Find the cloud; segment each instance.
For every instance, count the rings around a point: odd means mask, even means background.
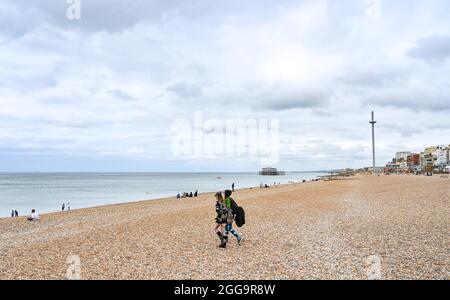
[[[295,109],[301,109],[316,108],[321,107],[327,103],[329,99],[329,95],[325,94],[323,91],[317,90],[301,90],[297,92],[291,92],[287,94],[282,92],[281,94],[271,93],[260,98],[260,105],[255,107],[256,110],[260,109],[271,111],[279,111]]]
[[[450,110],[450,95],[441,90],[435,90],[431,88],[404,87],[402,88],[386,88],[378,91],[374,91],[370,94],[361,102],[365,105],[375,105],[383,107],[388,107],[410,109],[419,112],[425,110],[433,111],[436,112]]]
[[[120,98],[124,100],[130,101],[135,99],[127,93],[119,89],[114,89],[116,90],[108,90],[107,93],[115,97]]]
[[[175,84],[168,87],[167,88],[168,91],[175,94],[176,95],[181,98],[193,98],[202,96],[202,85],[200,84],[190,84],[185,82],[181,82]]]
[[[450,104],[448,33],[450,22],[443,12],[450,8],[448,1],[383,2],[380,19],[368,18],[366,1],[352,0],[338,5],[333,1],[260,1],[184,1],[114,0],[82,1],[82,18],[78,22],[66,19],[67,1],[41,0],[37,1],[7,0],[0,2],[0,152],[29,157],[41,153],[71,160],[87,155],[101,164],[104,157],[120,156],[121,165],[112,165],[111,169],[123,169],[127,161],[138,161],[150,168],[155,160],[161,161],[160,170],[169,165],[171,135],[169,130],[175,119],[184,118],[191,122],[196,111],[201,111],[206,119],[274,119],[280,121],[281,151],[280,164],[292,169],[334,168],[370,164],[370,140],[369,111],[376,110],[380,139],[377,144],[380,159],[390,158],[398,147],[416,149],[426,145],[446,143],[442,139],[450,134],[450,127],[447,121]],[[214,161],[198,160],[195,166],[203,170],[230,169],[230,162],[238,157],[217,157]],[[242,164],[251,171],[259,166],[247,162]],[[410,125],[411,119],[418,123],[419,131]],[[181,161],[179,165],[189,169],[192,164]],[[39,169],[38,159],[32,165]],[[403,126],[392,127],[393,121]],[[0,167],[6,161],[0,157]],[[174,170],[176,162],[169,166]]]
[[[444,62],[450,58],[450,35],[446,36],[434,36],[423,38],[418,40],[415,47],[408,50],[407,53],[410,57],[421,60],[431,63],[435,63]]]

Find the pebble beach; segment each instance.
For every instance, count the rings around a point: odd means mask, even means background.
[[[398,175],[383,176],[359,175],[354,177],[337,180],[289,184],[263,189],[258,188],[238,190],[232,196],[246,211],[246,226],[237,229],[246,238],[240,247],[232,237],[227,249],[218,249],[219,240],[213,231],[215,214],[213,193],[200,194],[198,198],[153,200],[75,210],[41,215],[41,221],[29,223],[24,217],[0,219],[0,279],[66,279],[71,257],[79,258],[80,279],[332,279],[449,279],[450,263],[450,178],[438,176],[431,177]]]

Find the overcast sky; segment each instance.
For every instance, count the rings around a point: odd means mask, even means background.
[[[371,166],[371,147],[370,110],[376,110],[377,163],[382,166],[399,151],[420,151],[428,145],[450,144],[450,4],[448,0],[345,1],[181,0],[81,0],[81,20],[68,20],[66,0],[0,0],[0,171],[255,171],[266,163],[245,153],[204,156],[174,155],[174,122],[181,119],[194,123],[194,115],[200,113],[205,121],[210,119],[279,120],[279,160],[273,165],[286,170],[311,170]]]

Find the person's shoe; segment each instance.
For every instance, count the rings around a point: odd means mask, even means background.
[[[226,236],[222,236],[221,243],[219,247],[222,248],[226,248],[227,242],[228,242],[228,238]]]

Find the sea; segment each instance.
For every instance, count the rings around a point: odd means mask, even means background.
[[[270,185],[281,183],[297,182],[314,179],[323,174],[319,172],[287,172],[285,176],[262,176],[256,173],[0,173],[0,217],[11,217],[11,210],[17,210],[21,216],[30,214],[31,209],[35,209],[40,213],[46,213],[60,211],[63,203],[70,203],[71,210],[76,209],[143,200],[149,200],[170,197],[176,197],[178,193],[199,191],[199,193],[221,191],[231,188],[232,183],[235,183],[235,189],[254,187],[258,187],[261,183]]]

